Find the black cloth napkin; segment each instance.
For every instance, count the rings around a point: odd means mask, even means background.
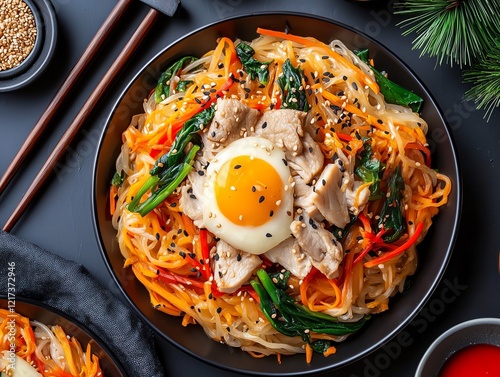
[[[84,266],[51,253],[18,237],[0,231],[0,294],[7,295],[8,262],[15,262],[16,296],[29,298],[40,301],[63,312],[87,326],[92,331],[106,344],[120,362],[130,376],[164,377],[164,372],[156,354],[154,337],[151,329],[144,324],[132,311],[109,291],[99,284]]]

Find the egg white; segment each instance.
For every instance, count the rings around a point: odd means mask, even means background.
[[[254,254],[262,254],[269,250],[291,236],[290,225],[293,219],[293,186],[289,166],[283,162],[286,161],[284,152],[278,148],[270,141],[261,137],[247,137],[234,141],[216,155],[207,168],[207,174],[204,192],[203,221],[207,229],[218,237],[239,250]],[[250,156],[264,160],[272,166],[280,177],[282,186],[282,198],[281,203],[267,222],[259,226],[244,226],[233,223],[222,214],[217,203],[215,192],[215,182],[217,174],[225,163],[238,156]]]

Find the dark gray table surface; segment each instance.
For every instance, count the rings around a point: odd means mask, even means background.
[[[95,111],[78,138],[69,149],[58,170],[14,229],[12,233],[64,257],[83,263],[101,283],[119,296],[119,292],[101,258],[93,228],[90,200],[93,164],[98,138],[116,98],[139,69],[166,45],[194,29],[222,18],[258,11],[293,11],[318,15],[340,21],[375,38],[402,59],[417,75],[437,100],[452,130],[463,173],[463,208],[460,230],[452,258],[441,282],[423,310],[403,331],[401,335],[363,360],[320,376],[412,376],[422,355],[433,340],[445,330],[462,321],[482,317],[500,317],[498,258],[500,235],[498,188],[500,184],[500,127],[497,109],[488,124],[483,118],[483,112],[474,110],[474,104],[464,101],[464,94],[468,87],[462,81],[460,68],[446,65],[439,66],[434,58],[419,57],[420,51],[412,50],[411,37],[403,37],[398,23],[402,17],[391,14],[394,2],[359,3],[340,0],[277,1],[263,0],[183,0],[181,9],[173,20],[163,16],[107,96]],[[58,16],[59,34],[57,50],[51,65],[37,81],[28,87],[10,93],[0,93],[0,174],[4,171],[78,58],[115,4],[114,0],[52,0]],[[12,184],[0,199],[0,223],[4,223],[52,149],[148,10],[137,1],[127,13],[125,19],[56,118]],[[167,376],[196,375],[230,377],[237,374],[215,368],[189,356],[158,337],[158,345]]]

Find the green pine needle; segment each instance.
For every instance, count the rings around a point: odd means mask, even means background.
[[[431,57],[437,57],[441,65],[443,61],[452,65],[457,62],[461,68],[464,65],[470,65],[477,59],[484,56],[486,49],[493,44],[500,34],[500,0],[420,0],[410,1],[395,4],[395,13],[409,15],[411,17],[397,24],[408,29],[403,32],[403,36],[415,32],[417,36],[413,42],[414,49],[421,49],[421,56],[427,54]]]
[[[485,116],[489,122],[492,113],[495,108],[500,106],[500,41],[497,41],[494,47],[491,48],[483,59],[472,65],[472,67],[463,73],[464,81],[473,85],[465,94],[466,100],[474,100],[478,109],[486,109]]]

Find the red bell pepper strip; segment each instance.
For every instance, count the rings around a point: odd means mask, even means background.
[[[375,266],[386,262],[401,254],[415,243],[422,232],[424,223],[419,223],[416,227],[415,231],[412,235],[408,240],[398,247],[384,254],[365,263],[364,264],[365,267],[370,268]]]
[[[367,233],[369,240],[368,244],[365,247],[357,256],[353,263],[353,265],[355,265],[362,260],[369,251],[372,250],[374,245],[378,243],[382,238],[382,237],[386,232],[387,230],[382,228],[375,236],[371,233]]]
[[[431,154],[430,149],[426,147],[419,142],[418,141],[416,142],[411,142],[406,144],[405,149],[416,149],[421,151],[425,156],[425,162],[426,166],[430,167],[431,165]]]
[[[180,284],[184,285],[198,288],[203,289],[204,285],[204,282],[186,277],[174,274],[167,270],[158,267],[158,272],[157,279],[166,283]]]
[[[338,132],[335,133],[339,139],[340,140],[346,142],[350,142],[352,140],[352,136],[348,135],[344,133]]]
[[[358,218],[361,222],[366,233],[372,233],[371,225],[369,220],[363,212],[361,212],[358,216]]]

